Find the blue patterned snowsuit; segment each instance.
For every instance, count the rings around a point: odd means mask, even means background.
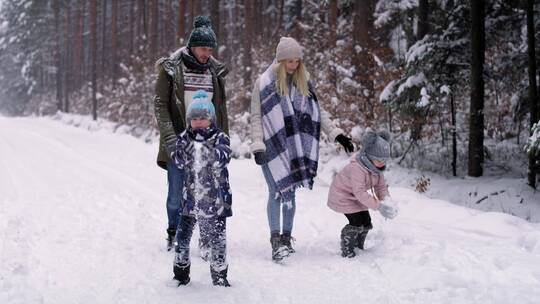
[[[231,204],[232,198],[229,183],[227,166],[230,160],[230,141],[228,136],[212,124],[208,129],[194,129],[190,127],[180,134],[177,141],[175,151],[171,156],[177,166],[185,172],[182,205],[180,209],[180,219],[176,235],[177,241],[175,261],[175,265],[182,267],[190,265],[189,246],[194,226],[197,221],[199,222],[201,237],[204,243],[210,246],[210,267],[214,270],[219,271],[227,268],[226,253],[226,217],[232,216]]]

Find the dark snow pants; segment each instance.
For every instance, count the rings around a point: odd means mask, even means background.
[[[201,217],[197,218],[193,216],[180,216],[179,223],[176,236],[177,240],[177,245],[175,249],[176,254],[175,259],[175,266],[184,267],[190,265],[190,243],[194,227],[198,220],[200,230],[201,238],[207,240],[210,250],[210,266],[212,270],[219,271],[223,270],[227,268],[226,253],[226,217],[219,217],[205,218]]]
[[[371,222],[371,218],[369,212],[367,211],[362,211],[358,212],[349,214],[345,214],[345,215],[349,221],[350,226],[361,227],[369,227],[370,230],[373,227]]]

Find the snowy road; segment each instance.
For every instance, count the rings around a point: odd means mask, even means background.
[[[112,134],[108,131],[89,131],[44,118],[0,118],[0,303],[326,303],[538,303],[540,296],[540,226],[506,214],[481,212],[424,197],[408,189],[390,186],[390,192],[400,204],[401,215],[393,221],[385,221],[377,214],[373,213],[374,229],[367,238],[367,251],[352,260],[339,257],[339,231],[345,223],[344,217],[326,208],[327,187],[316,184],[315,191],[299,191],[295,232],[297,253],[282,265],[272,263],[265,209],[266,189],[261,172],[251,160],[234,160],[230,166],[234,214],[228,225],[229,279],[233,287],[229,289],[212,287],[207,264],[196,256],[196,238],[192,243],[192,282],[188,287],[176,288],[170,286],[173,254],[164,250],[166,218],[165,210],[166,174],[154,164],[156,147],[127,135]]]

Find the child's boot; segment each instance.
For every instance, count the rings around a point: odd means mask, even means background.
[[[295,239],[291,236],[290,232],[288,233],[286,232],[281,235],[281,244],[286,247],[289,253],[295,253],[295,251],[293,247],[292,246],[291,241]]]
[[[227,279],[227,275],[228,267],[226,267],[222,270],[218,271],[219,270],[214,270],[211,266],[211,273],[212,281],[213,285],[217,286],[230,287],[230,285]]]
[[[187,285],[190,281],[190,264],[186,265],[179,265],[175,263],[173,267],[174,276],[174,280],[178,281],[178,286],[185,285]]]
[[[364,244],[369,230],[370,230],[374,227],[370,225],[371,226],[363,226],[362,228],[362,232],[359,233],[357,239],[357,247],[362,250],[364,250]]]
[[[171,251],[174,246],[174,242],[176,233],[176,229],[169,228],[168,230],[167,228],[167,251]]]
[[[355,256],[354,248],[357,246],[358,239],[358,235],[363,231],[363,228],[350,225],[346,225],[341,232],[341,240],[340,245],[341,247],[342,257],[346,257],[351,258]]]
[[[281,236],[277,233],[272,233],[271,236],[270,240],[272,249],[272,259],[275,261],[279,261],[288,256],[289,252],[286,246],[282,245],[281,240]]]

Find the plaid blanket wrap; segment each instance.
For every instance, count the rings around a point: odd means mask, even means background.
[[[266,147],[267,165],[272,177],[277,194],[282,202],[288,202],[292,200],[296,188],[303,187],[312,188],[313,180],[317,173],[319,153],[319,141],[321,128],[320,110],[318,101],[312,89],[311,83],[309,83],[309,96],[304,96],[293,85],[290,96],[281,96],[276,91],[276,77],[271,66],[260,77],[259,83],[261,106],[261,112],[264,143]]]

